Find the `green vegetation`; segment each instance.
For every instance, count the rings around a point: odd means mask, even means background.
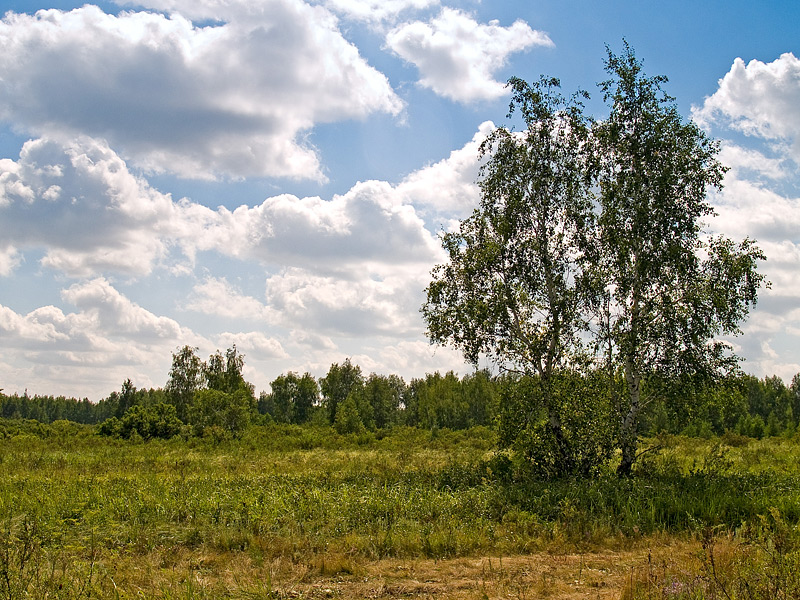
[[[605,67],[610,79],[598,84],[609,113],[597,121],[584,114],[585,91],[564,99],[558,79],[543,77],[532,85],[516,77],[508,81],[513,94],[508,116],[521,115],[523,129],[499,127],[481,145],[480,205],[455,230],[441,236],[448,261],[435,267],[422,311],[432,342],[454,346],[474,365],[485,355],[503,370],[524,375],[535,384],[528,392],[529,406],[517,412],[516,441],[517,456],[529,455],[533,470],[556,476],[587,473],[607,457],[606,439],[592,440],[588,434],[613,422],[615,431],[610,446],[620,451],[619,474],[630,475],[637,456],[645,409],[658,382],[670,389],[689,379],[698,387],[735,373],[738,359],[720,337],[740,334],[739,324],[754,306],[764,278],[756,268],[765,257],[751,239],[739,243],[703,232],[704,220],[714,212],[706,193],[720,188],[725,169],[716,159],[720,147],[692,122],[681,118],[673,99],[662,90],[666,77],[648,77],[628,44],[620,56],[609,49]],[[571,382],[583,377],[584,384],[577,387]]]
[[[122,441],[93,434],[93,428],[60,421],[50,425],[5,421],[0,453],[0,597],[135,597],[139,589],[147,597],[251,597],[277,564],[346,564],[352,572],[360,562],[388,557],[437,558],[627,547],[661,534],[703,541],[711,530],[717,536],[733,536],[746,552],[760,552],[757,542],[780,525],[782,552],[796,561],[796,524],[800,516],[800,443],[795,439],[705,439],[664,436],[646,442],[662,447],[638,463],[636,477],[619,480],[610,463],[593,478],[541,480],[520,476],[503,456],[493,454],[494,432],[485,428],[425,431],[404,426],[387,432],[339,435],[330,427],[282,425],[252,426],[238,439],[183,438]],[[238,564],[237,583],[231,585],[213,565],[224,560]],[[796,569],[785,576],[796,585]],[[273,576],[271,585],[277,590],[282,583]],[[186,586],[198,586],[190,595]]]

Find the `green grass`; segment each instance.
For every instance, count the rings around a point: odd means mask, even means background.
[[[150,597],[179,598],[216,597],[270,597],[274,564],[319,565],[320,572],[352,571],[357,561],[391,557],[445,557],[525,553],[544,550],[625,546],[653,533],[701,537],[709,528],[734,534],[763,515],[778,514],[791,532],[800,520],[800,444],[794,440],[770,439],[732,447],[705,440],[674,438],[661,441],[666,447],[643,462],[636,477],[619,481],[612,470],[593,480],[521,482],[495,477],[487,467],[494,439],[491,430],[434,433],[402,428],[382,436],[339,436],[329,429],[272,426],[252,429],[243,439],[214,443],[198,439],[126,443],[93,435],[92,429],[61,424],[48,431],[18,432],[0,441],[0,598],[43,597]]]

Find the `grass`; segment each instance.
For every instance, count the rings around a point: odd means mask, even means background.
[[[498,597],[501,589],[515,597],[540,597],[549,588],[553,597],[568,597],[571,588],[558,583],[578,566],[577,580],[601,596],[606,592],[597,556],[630,563],[628,570],[605,573],[626,598],[722,598],[721,586],[734,591],[747,569],[797,567],[795,538],[800,512],[800,442],[775,438],[723,444],[718,440],[661,438],[662,452],[646,454],[636,477],[619,481],[612,471],[594,480],[518,482],[491,472],[492,432],[485,429],[458,432],[399,429],[382,436],[340,436],[329,429],[289,427],[252,428],[243,439],[216,443],[200,440],[125,442],[94,436],[91,428],[63,424],[29,434],[21,430],[0,440],[0,598],[255,598],[359,596],[382,588],[381,595],[436,594],[436,565],[462,565],[462,597]],[[661,563],[644,562],[644,551],[666,549]],[[514,566],[513,575],[498,571],[498,556]],[[547,557],[564,556],[564,568],[549,565]],[[525,573],[524,563],[523,557],[540,566]],[[774,563],[776,540],[784,558]],[[695,595],[664,596],[677,590]],[[710,576],[711,557],[718,576]],[[548,585],[547,572],[558,573]],[[597,566],[584,572],[587,560]]]

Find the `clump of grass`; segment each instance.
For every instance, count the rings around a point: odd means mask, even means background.
[[[679,565],[666,562],[656,566],[651,561],[629,581],[622,594],[623,600],[641,600],[655,598],[665,598],[701,600],[767,600],[800,598],[800,538],[796,526],[790,526],[776,508],[747,522],[734,532],[725,532],[719,528],[706,527],[700,536],[701,549],[692,563]]]

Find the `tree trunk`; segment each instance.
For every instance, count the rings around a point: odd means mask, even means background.
[[[622,453],[622,459],[616,473],[621,476],[629,476],[636,457],[638,438],[638,417],[641,406],[641,387],[641,376],[636,370],[631,361],[626,361],[625,368],[625,377],[629,394],[629,408],[621,422],[620,439],[620,446]]]

